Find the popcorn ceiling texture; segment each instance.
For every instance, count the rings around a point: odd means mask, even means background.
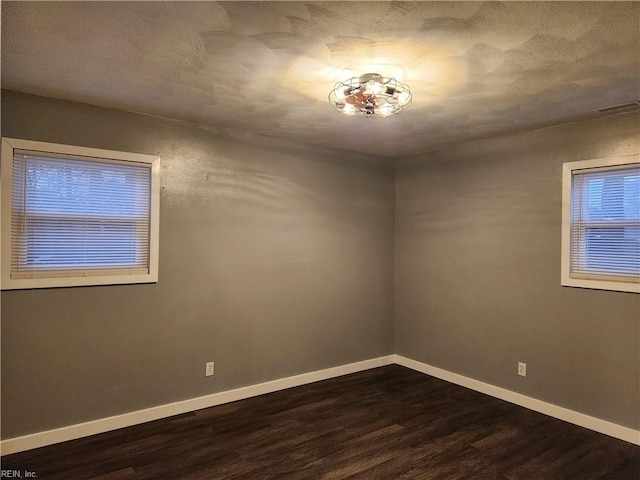
[[[2,2],[2,88],[240,130],[383,156],[395,157],[424,152],[449,144],[584,118],[597,108],[638,100],[640,87],[640,2],[327,2]],[[412,89],[414,104],[401,115],[383,119],[352,118],[336,113],[326,99],[335,81],[372,70],[385,75],[399,75]]]

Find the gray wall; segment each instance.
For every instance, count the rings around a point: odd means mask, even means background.
[[[394,250],[395,246],[395,353],[629,427],[639,428],[640,297],[633,294],[560,287],[561,162],[639,152],[640,126],[638,114],[627,114],[458,146],[398,161],[394,186],[394,168],[383,159],[22,94],[2,92],[2,136],[6,136],[161,155],[162,163],[160,279],[159,284],[2,291],[2,438],[8,438],[392,353],[394,349]],[[528,362],[528,377],[516,376],[516,361]],[[216,361],[215,377],[204,377],[204,362]]]
[[[63,288],[2,292],[2,437],[9,438],[388,354],[393,352],[394,164],[374,157],[303,145],[241,133],[198,127],[178,122],[5,91],[2,96],[2,136],[161,155],[162,174],[159,283],[146,285]],[[204,377],[204,362],[216,361],[215,377]]]
[[[640,152],[640,119],[637,112],[519,134],[503,138],[470,143],[398,161],[396,175],[396,353],[488,383],[633,428],[640,427],[640,298],[638,294],[560,287],[561,171],[563,162]],[[528,363],[528,377],[516,376],[517,361]]]

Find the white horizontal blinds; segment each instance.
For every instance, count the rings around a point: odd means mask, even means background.
[[[572,174],[570,277],[581,278],[608,279],[631,282],[640,282],[640,163],[612,168],[592,169],[583,171],[577,170]]]
[[[120,274],[136,274],[149,272],[150,203],[151,193],[151,164],[121,162],[104,159],[73,157],[69,158],[38,152],[28,152],[15,150],[13,160],[11,263],[11,278],[26,278],[42,276],[93,275],[109,273]]]

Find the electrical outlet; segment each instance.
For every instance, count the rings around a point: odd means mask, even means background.
[[[214,374],[214,362],[207,362],[206,365],[206,370],[205,375],[208,376],[213,376]]]
[[[520,362],[518,362],[518,375],[525,377],[526,377],[526,363]]]

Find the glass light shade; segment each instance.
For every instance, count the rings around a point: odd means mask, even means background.
[[[329,95],[329,100],[336,110],[351,116],[357,116],[384,117],[399,113],[405,108],[409,106],[412,100],[411,94],[408,86],[399,82],[394,78],[384,77],[376,73],[369,73],[358,77],[354,77],[345,81],[336,83]]]

